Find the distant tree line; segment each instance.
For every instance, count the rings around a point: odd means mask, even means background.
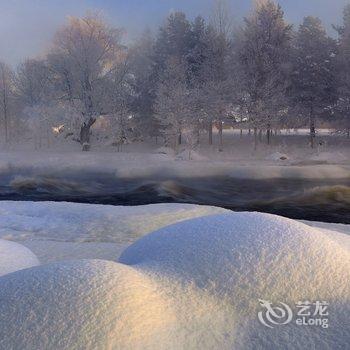
[[[343,25],[334,27],[338,34],[337,39],[329,37],[319,18],[305,17],[298,29],[286,22],[282,8],[273,1],[258,1],[253,10],[240,25],[235,25],[224,1],[217,1],[209,20],[197,16],[192,22],[181,12],[171,13],[154,36],[149,30],[128,47],[123,44],[123,30],[109,25],[97,14],[89,14],[82,18],[72,18],[56,33],[50,49],[45,57],[26,60],[15,69],[4,63],[0,63],[0,115],[4,143],[21,142],[28,134],[40,141],[45,134],[54,131],[79,142],[86,151],[90,148],[91,129],[102,117],[108,121],[108,138],[119,147],[127,141],[152,137],[162,137],[166,145],[176,149],[182,143],[194,148],[198,145],[200,133],[207,132],[209,145],[213,143],[213,126],[217,127],[219,135],[219,149],[223,147],[223,125],[230,122],[233,127],[249,129],[254,138],[255,148],[265,135],[266,144],[270,142],[273,131],[284,128],[310,127],[309,144],[314,147],[317,127],[320,121],[327,121],[339,132],[349,137],[350,123],[350,4],[344,8]]]

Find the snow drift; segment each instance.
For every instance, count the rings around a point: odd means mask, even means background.
[[[28,268],[38,265],[40,264],[36,256],[27,248],[17,243],[4,240],[0,240],[0,276],[2,276],[15,271]]]
[[[216,344],[218,337],[224,345],[226,337],[221,330],[230,331],[230,324],[226,322],[219,302],[203,293],[193,291],[190,287],[185,290],[174,283],[170,283],[160,277],[155,279],[130,267],[112,262],[93,260],[83,260],[51,264],[11,274],[0,279],[0,349],[164,349],[175,348],[187,345],[192,348],[196,346],[213,345],[213,335]],[[215,330],[210,331],[213,314],[217,316]]]
[[[208,216],[178,223],[161,229],[142,238],[123,252],[119,263],[90,260],[55,263],[12,273],[0,278],[0,348],[57,348],[62,349],[79,348],[166,349],[171,348],[236,349],[281,347],[286,348],[345,348],[348,343],[350,328],[348,321],[350,309],[350,263],[349,236],[338,233],[335,240],[329,233],[291,220],[266,214],[248,213],[234,213]],[[260,307],[259,299],[288,303],[292,306],[300,300],[325,301],[330,302],[330,328],[301,326],[292,323],[271,329],[259,324],[257,316]]]
[[[164,228],[141,239],[124,251],[119,262],[143,269],[148,273],[162,276],[166,275],[170,279],[180,280],[185,284],[195,283],[196,287],[226,302],[229,310],[234,310],[231,316],[234,321],[236,334],[233,344],[236,348],[270,348],[274,344],[292,344],[297,348],[328,346],[334,348],[345,346],[348,341],[350,327],[347,321],[350,309],[350,252],[347,247],[323,232],[300,223],[272,215],[252,213],[233,213],[195,219]],[[271,330],[259,324],[257,318],[259,299],[269,300],[276,303],[280,301],[294,306],[298,301],[311,300],[329,301],[331,305],[331,325],[330,329],[300,327],[292,323],[285,328]],[[343,242],[349,242],[349,236],[343,236]]]

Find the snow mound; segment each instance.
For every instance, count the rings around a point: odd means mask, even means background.
[[[177,223],[145,236],[124,251],[118,263],[96,260],[83,260],[51,264],[11,273],[0,278],[0,349],[108,349],[270,349],[274,348],[295,349],[313,348],[338,349],[347,348],[350,329],[348,318],[350,310],[350,237],[339,233],[334,237],[328,232],[277,216],[254,213],[232,213],[207,216]],[[288,304],[295,314],[298,301],[327,301],[329,305],[329,328],[313,326],[298,326],[294,319],[288,324],[267,328],[258,321],[258,312],[262,311],[261,300],[271,301],[275,306],[280,302]]]
[[[0,349],[91,349],[124,348],[131,345],[124,342],[127,338],[140,346],[143,342],[147,343],[149,336],[154,336],[166,326],[162,316],[167,314],[167,304],[148,277],[128,267],[111,262],[92,260],[57,263],[11,274],[0,279]]]
[[[0,349],[166,349],[180,347],[188,340],[187,344],[213,345],[213,337],[220,338],[224,344],[226,336],[210,331],[211,316],[216,315],[221,319],[219,328],[228,331],[230,326],[221,315],[220,303],[188,288],[184,290],[174,283],[163,288],[161,279],[155,280],[140,271],[116,263],[99,260],[76,261],[56,263],[11,274],[0,279]]]
[[[350,311],[350,250],[323,232],[292,220],[266,214],[250,213],[232,213],[194,219],[164,228],[141,239],[125,250],[118,261],[160,275],[165,275],[172,279],[178,279],[185,283],[194,283],[199,289],[207,291],[220,300],[225,300],[234,312],[233,317],[239,314],[239,321],[235,326],[235,330],[239,330],[234,346],[248,344],[254,348],[271,348],[272,344],[297,344],[296,348],[326,345],[336,347],[346,346],[350,325],[346,320]],[[276,303],[283,302],[295,307],[297,301],[328,301],[331,305],[331,325],[330,329],[301,327],[294,324],[272,330],[258,323],[259,298]],[[349,236],[343,236],[344,241],[349,241]]]
[[[17,243],[12,242],[4,240],[0,240],[0,276],[6,275],[6,274],[14,272],[18,270],[29,268],[40,264],[36,256],[27,248]]]

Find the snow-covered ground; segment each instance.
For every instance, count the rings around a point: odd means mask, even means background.
[[[131,208],[63,203],[0,202],[0,238],[15,241],[30,248],[39,258],[41,266],[22,270],[23,266],[17,266],[20,271],[0,276],[0,349],[37,349],[41,348],[70,349],[74,348],[171,349],[195,348],[210,349],[265,349],[346,348],[349,340],[350,284],[350,226],[316,223],[303,223],[266,214],[252,213],[234,213],[218,208],[176,204],[158,205]],[[259,323],[257,315],[262,309],[259,300],[287,303],[295,311],[295,304],[300,300],[329,301],[329,328],[313,326],[297,326],[294,320],[287,324],[268,328]],[[9,250],[9,261],[14,261],[10,254],[25,258],[29,251]]]
[[[29,268],[34,266],[39,265],[39,261],[37,257],[32,252],[32,251],[22,245],[12,242],[5,240],[0,239],[0,276],[19,270]]]
[[[226,212],[224,209],[212,207],[176,204],[163,204],[133,207],[123,207],[68,203],[42,202],[37,203],[27,202],[5,202],[0,202],[0,238],[19,242],[33,251],[42,263],[60,260],[83,258],[88,259],[100,259],[117,260],[120,253],[123,249],[144,235],[162,227],[185,220],[198,217]]]

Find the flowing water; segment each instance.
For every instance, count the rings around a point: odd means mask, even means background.
[[[43,201],[64,201],[84,203],[119,205],[139,205],[170,202],[199,204],[219,206],[237,211],[258,211],[272,213],[295,219],[342,223],[350,224],[350,179],[336,180],[282,179],[260,180],[238,179],[226,177],[196,178],[158,178],[126,179],[116,178],[115,174],[87,172],[68,172],[40,175],[28,171],[3,173],[0,178],[0,200]]]

